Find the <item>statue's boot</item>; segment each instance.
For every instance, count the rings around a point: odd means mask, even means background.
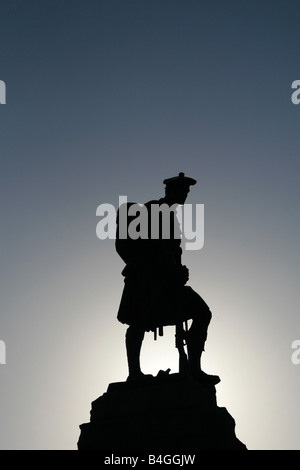
[[[140,373],[130,373],[127,378],[126,381],[131,383],[135,383],[148,382],[148,381],[153,379],[153,375],[149,374],[145,374],[142,372],[138,372]]]
[[[201,357],[204,350],[204,341],[199,340],[199,336],[196,331],[191,328],[185,335],[186,342],[188,354],[188,374],[197,380],[206,384],[215,385],[220,382],[220,377],[215,375],[210,375],[201,370]]]
[[[153,376],[144,374],[141,370],[140,365],[140,354],[143,338],[144,340],[144,332],[142,329],[132,326],[127,329],[126,336],[126,347],[129,375],[127,379],[128,382],[137,382],[146,381],[154,377]]]

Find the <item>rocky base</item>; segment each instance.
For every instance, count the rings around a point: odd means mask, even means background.
[[[216,401],[216,391],[214,386],[206,386],[188,377],[177,374],[166,375],[162,374],[145,382],[137,383],[122,382],[109,384],[107,392],[92,403],[91,416],[90,422],[80,425],[81,432],[78,443],[78,450],[125,451],[162,451],[241,450],[247,450],[245,445],[236,438],[235,431],[235,421],[224,407],[218,407]]]

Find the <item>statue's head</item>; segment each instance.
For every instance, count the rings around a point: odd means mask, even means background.
[[[166,179],[162,182],[166,185],[165,188],[165,196],[168,201],[172,204],[176,204],[176,203],[181,205],[185,203],[188,194],[190,190],[190,186],[194,185],[198,182],[195,179],[185,176],[182,171],[178,176]]]

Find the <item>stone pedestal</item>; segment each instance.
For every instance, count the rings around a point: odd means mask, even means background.
[[[218,407],[216,401],[216,391],[214,386],[206,386],[188,377],[177,374],[161,375],[141,383],[133,383],[123,382],[110,384],[106,392],[92,403],[91,416],[90,422],[80,425],[81,432],[78,443],[78,450],[125,451],[147,452],[151,451],[162,452],[168,451],[172,452],[211,450],[246,450],[246,446],[238,440],[235,434],[235,421],[224,407]]]

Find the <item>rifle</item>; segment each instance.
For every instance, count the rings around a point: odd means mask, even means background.
[[[186,345],[185,338],[185,332],[188,331],[188,325],[187,321],[182,322],[184,323],[179,323],[175,325],[175,346],[178,350],[179,354],[179,373],[186,373],[188,369],[188,357],[185,351],[184,346]],[[163,336],[163,327],[161,326],[153,330],[154,334],[154,340],[157,341],[157,329],[159,333],[159,336]]]
[[[188,357],[185,351],[184,346],[186,345],[185,340],[185,331],[188,331],[188,325],[186,320],[184,323],[180,323],[176,324],[175,341],[175,346],[178,350],[179,354],[179,373],[185,373],[187,372],[188,364]]]

